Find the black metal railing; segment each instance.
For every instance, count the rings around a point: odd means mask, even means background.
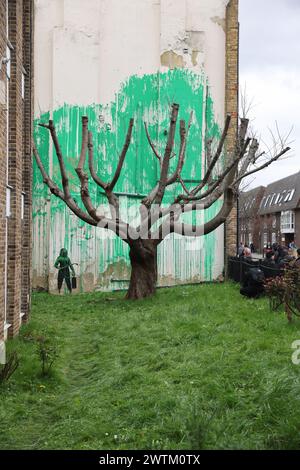
[[[250,267],[259,267],[263,272],[266,279],[274,277],[283,275],[284,271],[282,267],[276,264],[272,265],[266,265],[264,260],[248,260],[244,258],[233,257],[229,257],[228,262],[228,277],[234,281],[243,284],[246,272],[248,271]]]

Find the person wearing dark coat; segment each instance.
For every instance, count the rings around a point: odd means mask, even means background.
[[[261,261],[261,264],[265,266],[274,266],[275,264],[275,262],[273,258],[274,254],[273,251],[270,251],[266,253],[266,257]]]
[[[246,296],[250,298],[256,298],[263,294],[264,290],[264,281],[265,277],[263,271],[258,267],[251,267],[246,273],[244,279],[243,284],[240,290],[241,295]]]
[[[288,256],[288,251],[286,247],[284,246],[279,245],[277,248],[277,250],[274,255],[275,263],[279,264],[281,260],[282,260]]]

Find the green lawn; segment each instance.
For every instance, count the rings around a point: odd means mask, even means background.
[[[150,300],[131,302],[123,300],[124,293],[101,293],[67,296],[33,295],[32,319],[22,330],[19,338],[8,343],[8,349],[19,351],[20,367],[7,384],[0,388],[0,449],[200,449],[295,449],[300,447],[300,367],[291,363],[291,343],[300,338],[300,322],[297,318],[289,325],[283,313],[270,313],[266,299],[250,300],[240,297],[238,286],[233,284],[212,284],[208,285],[159,290],[156,296]],[[34,336],[45,335],[58,348],[59,356],[50,377],[42,379]]]

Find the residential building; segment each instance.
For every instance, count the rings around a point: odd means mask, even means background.
[[[250,245],[252,241],[262,254],[266,247],[275,243],[288,246],[293,242],[298,247],[300,247],[300,172],[274,182],[265,187],[260,186],[249,191],[241,193],[239,200],[239,240]]]
[[[293,241],[300,248],[300,172],[274,182],[267,186],[258,211],[261,221],[261,250],[269,243],[276,243],[283,244],[287,246]]]
[[[0,334],[0,349],[3,353],[3,343],[6,338],[15,336],[18,332],[21,324],[28,319],[30,307],[31,277],[31,235],[32,205],[31,201],[32,161],[31,155],[33,104],[32,96],[33,84],[33,44],[32,40],[33,26],[33,2],[29,0],[0,0],[0,152],[1,156],[0,175]]]

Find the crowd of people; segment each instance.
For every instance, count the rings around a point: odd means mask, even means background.
[[[274,267],[281,270],[287,266],[291,266],[300,269],[300,248],[297,249],[295,246],[289,247],[275,243],[271,246],[269,245],[265,251],[265,258],[260,262],[260,266],[250,266],[245,274],[240,292],[243,295],[249,297],[256,297],[260,295],[264,292],[264,285],[265,275],[263,266],[270,268]],[[252,258],[251,248],[240,242],[238,253],[240,260]],[[293,254],[296,249],[296,256]]]
[[[300,266],[300,251],[293,242],[287,247],[278,243],[268,244],[264,250],[264,258],[262,262],[267,265],[277,265],[280,267],[284,266],[287,263],[294,261],[296,266]],[[252,242],[250,246],[241,242],[238,249],[238,258],[252,259],[252,254],[256,251]]]

